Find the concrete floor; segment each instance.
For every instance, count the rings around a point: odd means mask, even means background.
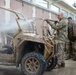
[[[66,67],[64,68],[57,69],[57,68],[53,70],[50,72],[45,72],[44,75],[76,75],[76,61],[75,61],[70,60],[66,61]],[[10,67],[0,66],[0,75],[24,75],[20,70],[15,68],[16,67]]]
[[[76,61],[68,60],[69,61],[65,61],[66,65],[66,67],[64,68],[55,69],[50,72],[47,72],[43,75],[76,75]]]

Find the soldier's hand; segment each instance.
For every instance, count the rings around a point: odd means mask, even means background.
[[[54,21],[55,24],[59,23],[57,22],[59,21]]]

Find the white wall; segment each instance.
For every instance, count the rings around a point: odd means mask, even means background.
[[[74,15],[74,19],[76,14],[74,13],[76,12],[71,11],[63,6],[61,6],[58,2],[54,2],[54,5],[55,5],[60,8],[60,11],[62,11],[62,9],[63,9],[68,12],[68,18],[69,16],[70,13]],[[73,2],[71,3],[72,0],[68,1],[68,0],[65,1],[68,2],[71,4],[73,3],[75,1],[73,0]],[[51,0],[51,3],[53,3],[53,1]]]

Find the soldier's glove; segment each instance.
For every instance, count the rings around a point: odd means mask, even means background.
[[[54,21],[54,24],[57,24],[58,22],[59,21]]]

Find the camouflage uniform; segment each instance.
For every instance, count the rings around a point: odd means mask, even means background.
[[[61,65],[61,63],[64,63],[64,51],[65,43],[67,40],[67,24],[65,20],[66,19],[61,19],[57,25],[54,24],[50,22],[46,22],[49,23],[51,27],[57,31],[57,34],[56,39],[58,43],[58,64]]]
[[[66,55],[68,60],[70,58],[73,52],[72,47],[72,42],[70,40],[67,42],[66,43],[67,46],[68,44],[69,48],[70,49],[66,50]],[[68,22],[67,27],[68,29],[68,26],[75,25],[75,23],[73,22]]]

